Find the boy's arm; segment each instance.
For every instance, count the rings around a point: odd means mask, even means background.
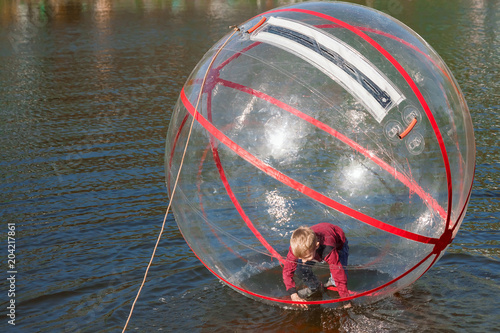
[[[283,279],[287,292],[291,295],[297,293],[297,292],[293,278],[295,272],[297,267],[297,259],[290,250],[289,250],[283,269]]]
[[[350,296],[347,287],[347,277],[344,270],[342,265],[340,262],[338,254],[334,249],[324,260],[329,264],[330,270],[332,276],[335,281],[340,297],[346,297]]]
[[[297,302],[301,302],[305,300],[298,295],[293,277],[297,267],[297,259],[290,250],[288,254],[283,269],[283,278],[286,288],[286,289],[290,296],[292,301]],[[296,305],[302,308],[308,308],[307,304],[298,304]]]

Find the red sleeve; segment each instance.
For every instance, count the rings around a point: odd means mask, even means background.
[[[350,296],[347,287],[347,278],[345,272],[338,256],[338,253],[334,248],[331,252],[324,260],[328,263],[330,268],[331,274],[337,286],[340,297],[346,297]]]
[[[291,250],[292,249],[289,249],[286,260],[284,264],[283,271],[283,280],[287,291],[291,294],[292,294],[296,292],[295,283],[293,279],[293,277],[297,267],[297,259],[293,254]]]

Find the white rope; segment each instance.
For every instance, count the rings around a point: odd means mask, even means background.
[[[228,42],[239,29],[237,27],[233,27],[233,32],[219,49],[214,56],[211,61],[205,73],[198,98],[189,130],[187,139],[183,153],[174,185],[170,199],[163,221],[160,232],[155,245],[149,262],[145,272],[144,277],[141,284],[137,294],[132,304],[130,312],[126,322],[122,331],[122,333],[125,332],[132,315],[135,305],[138,299],[147,278],[147,275],[151,266],[166,223],[167,216],[170,210],[171,205],[175,194],[178,182],[184,161],[191,135],[193,126],[197,113],[198,108],[201,98],[208,73],[218,55],[222,50]]]

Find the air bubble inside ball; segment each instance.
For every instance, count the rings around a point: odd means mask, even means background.
[[[380,12],[358,5],[322,2],[298,4],[269,11],[238,26],[239,32],[232,31],[210,49],[192,72],[183,88],[170,121],[166,149],[166,183],[171,196],[181,164],[181,170],[172,201],[176,221],[186,241],[203,264],[221,280],[234,289],[252,298],[284,306],[291,304],[281,277],[281,266],[286,258],[291,234],[298,226],[329,222],[342,227],[349,241],[348,287],[352,298],[366,302],[377,300],[413,283],[437,261],[455,236],[464,217],[473,181],[475,150],[472,122],[462,93],[446,64],[423,39],[402,23]],[[345,299],[331,293],[311,303],[335,306]],[[327,280],[330,267],[320,263],[315,266],[317,277]]]

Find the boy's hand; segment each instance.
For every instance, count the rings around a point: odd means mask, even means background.
[[[350,302],[349,302],[342,307],[345,309],[347,309],[352,307],[352,303]]]
[[[306,301],[300,297],[297,293],[295,293],[291,295],[291,297],[292,301],[297,302]],[[293,304],[296,306],[303,308],[307,308],[309,306],[306,304]]]

